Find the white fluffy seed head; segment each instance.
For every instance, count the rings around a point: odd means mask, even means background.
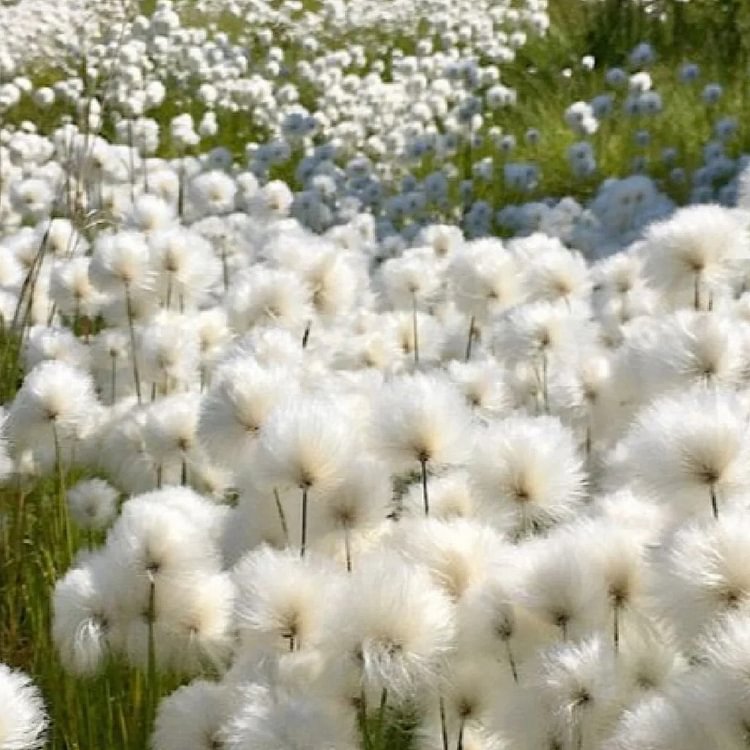
[[[227,690],[224,686],[204,680],[197,680],[180,688],[160,702],[156,717],[152,742],[155,750],[184,750],[188,747],[197,750],[213,750],[219,741],[220,731],[227,718],[228,710]]]
[[[106,528],[116,515],[119,492],[107,482],[101,479],[93,479],[89,480],[82,480],[67,490],[67,499],[71,515],[77,524],[83,528],[100,529]]]
[[[39,691],[28,676],[5,665],[0,663],[0,747],[4,750],[34,750],[44,745],[47,718],[43,702]]]
[[[403,376],[386,383],[376,397],[373,412],[373,439],[384,457],[399,469],[419,467],[419,463],[423,461],[432,466],[458,463],[463,457],[470,425],[470,420],[467,406],[456,388],[446,380],[435,375],[418,374],[410,376]]]
[[[233,575],[237,588],[236,622],[244,650],[250,653],[259,647],[285,652],[302,649],[309,650],[315,647],[324,635],[323,624],[328,608],[328,600],[337,583],[337,571],[325,561],[313,559],[301,559],[296,552],[275,550],[265,545],[245,556],[236,566]]]
[[[643,411],[622,444],[625,465],[636,482],[659,501],[667,505],[677,519],[692,515],[711,516],[745,495],[750,487],[750,439],[747,431],[746,410],[734,392],[698,388],[681,395],[663,397]]]
[[[268,419],[261,433],[257,457],[257,469],[264,482],[270,487],[297,487],[303,490],[318,490],[334,486],[342,480],[345,469],[356,454],[344,417],[338,410],[335,403],[323,398],[303,400],[301,397],[278,405]]]
[[[475,447],[469,462],[469,470],[474,490],[488,513],[509,536],[518,537],[537,532],[572,517],[580,508],[585,495],[584,475],[581,460],[577,453],[574,440],[569,430],[555,417],[527,417],[519,416],[500,421],[477,433]]]
[[[433,683],[441,673],[445,659],[453,648],[454,630],[454,610],[449,598],[436,587],[425,570],[404,563],[393,555],[361,562],[342,587],[322,644],[327,652],[341,655],[355,683],[378,696],[384,687],[397,701],[416,697]],[[346,617],[340,617],[339,612],[346,612]]]
[[[736,212],[718,205],[699,205],[681,208],[665,221],[654,224],[649,228],[643,248],[644,272],[650,283],[664,292],[671,304],[705,310],[710,309],[712,297],[721,293],[737,261],[742,261],[750,255],[750,240],[740,215]]]

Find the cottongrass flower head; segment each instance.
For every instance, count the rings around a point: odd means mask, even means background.
[[[427,486],[427,468],[460,463],[465,453],[466,441],[470,431],[470,417],[466,403],[455,386],[442,377],[418,373],[413,375],[399,377],[385,384],[375,399],[372,429],[374,443],[383,456],[398,470],[421,468],[425,516],[429,514],[429,500]]]
[[[70,441],[81,435],[90,421],[93,409],[97,403],[90,377],[85,373],[65,363],[53,360],[40,363],[26,377],[8,412],[7,435],[16,448],[29,447],[36,448],[40,445],[59,462],[62,455],[63,441]]]
[[[52,599],[52,637],[60,659],[65,669],[76,675],[93,675],[101,668],[110,652],[110,636],[121,627],[121,620],[108,590],[116,571],[103,553],[99,552],[89,556],[78,566],[72,568],[56,583]]]
[[[47,717],[40,693],[29,677],[20,671],[15,671],[4,664],[0,664],[0,749],[5,750],[35,750],[45,745],[45,734],[47,726]]]
[[[431,517],[442,519],[469,518],[480,516],[479,505],[471,484],[469,474],[461,469],[452,469],[430,480],[430,489]],[[412,483],[399,501],[401,515],[406,516],[424,516],[422,488],[419,483]]]
[[[572,433],[555,417],[535,417],[515,416],[495,423],[476,433],[475,447],[469,460],[469,470],[473,488],[490,518],[513,539],[540,532],[559,522],[572,518],[580,509],[585,496],[585,476]]]
[[[593,343],[593,332],[587,321],[588,311],[578,306],[565,307],[542,301],[518,306],[511,309],[497,320],[492,346],[494,351],[501,353],[507,365],[523,364],[532,368],[538,387],[538,410],[550,412],[549,385],[552,369],[564,365],[575,351],[587,343]]]
[[[116,515],[119,492],[107,482],[101,479],[80,480],[68,490],[66,495],[72,519],[82,528],[89,529],[104,529],[109,525]]]
[[[227,750],[277,750],[281,748],[299,750],[355,750],[359,748],[353,715],[343,712],[337,705],[299,691],[280,691],[261,685],[249,685],[244,687],[238,700],[240,707],[233,712],[222,733],[221,740]]]
[[[399,702],[414,698],[433,685],[442,672],[445,660],[452,650],[455,631],[454,608],[449,599],[432,581],[428,572],[420,567],[405,564],[393,554],[366,561],[349,576],[339,591],[323,645],[325,650],[339,657],[365,695],[371,693],[380,697],[386,691],[386,700]]]
[[[331,489],[320,493],[316,503],[316,513],[313,519],[313,535],[318,537],[328,533],[340,538],[339,549],[343,549],[343,557],[346,568],[350,571],[353,567],[352,546],[352,536],[357,537],[373,531],[382,523],[393,509],[393,492],[391,478],[386,466],[381,462],[367,458],[353,460],[346,468],[340,482]]]
[[[115,294],[128,294],[130,290],[134,291],[149,287],[152,274],[149,248],[143,235],[137,232],[125,231],[113,234],[103,234],[95,241],[89,272],[91,280],[96,288]]]
[[[249,461],[257,444],[263,427],[277,404],[292,395],[296,389],[294,379],[277,367],[264,367],[252,356],[238,356],[221,363],[214,374],[212,384],[202,399],[198,430],[201,442],[216,461],[231,468],[239,467]]]
[[[435,584],[454,601],[459,602],[475,587],[479,586],[495,567],[501,565],[506,559],[507,552],[500,536],[492,527],[471,519],[457,519],[443,520],[435,518],[417,518],[401,521],[383,540],[383,546],[391,549],[410,563],[421,566],[428,570]]]
[[[699,388],[680,395],[662,397],[644,410],[624,440],[625,466],[636,483],[669,507],[677,519],[690,515],[711,513],[717,518],[722,506],[731,504],[750,489],[750,437],[748,433],[746,410],[734,392]]]
[[[241,649],[249,654],[260,647],[287,653],[316,648],[323,636],[324,619],[329,609],[329,599],[337,584],[336,569],[326,560],[313,557],[303,560],[291,550],[274,550],[265,545],[247,554],[234,568],[233,577],[237,587],[236,625],[241,641]]]
[[[603,750],[641,750],[645,747],[655,750],[703,750],[707,747],[704,732],[692,722],[682,709],[676,704],[672,695],[663,695],[658,693],[634,705],[624,713],[606,741],[602,745]]]
[[[347,426],[346,417],[333,401],[323,397],[305,399],[298,397],[276,407],[263,428],[258,449],[256,465],[263,483],[272,489],[296,487],[302,492],[302,533],[299,553],[304,556],[306,547],[308,502],[310,494],[330,488],[342,481],[345,469],[356,456],[356,444],[352,442]]]
[[[732,210],[716,205],[699,205],[681,208],[665,221],[654,224],[649,228],[644,246],[644,274],[653,286],[663,291],[675,305],[692,307],[697,310],[710,310],[715,297],[721,293],[737,263],[750,257],[750,237],[740,215]]]
[[[750,601],[750,584],[748,542],[750,538],[750,524],[743,509],[733,508],[716,520],[696,520],[678,529],[655,565],[649,579],[650,609],[670,623],[684,648],[689,650],[695,642],[708,628],[732,613],[747,612]]]
[[[542,622],[557,629],[560,640],[566,641],[597,629],[603,629],[609,618],[608,606],[600,595],[601,590],[588,562],[578,552],[577,542],[563,527],[547,537],[534,539],[518,546],[517,563],[517,573],[511,580],[514,599]]]
[[[554,646],[542,655],[537,673],[531,682],[535,692],[543,704],[558,735],[564,738],[563,748],[593,748],[603,739],[618,713],[618,699],[614,660],[605,643],[597,635],[577,643]]]
[[[160,702],[155,721],[154,730],[151,741],[155,750],[183,750],[188,747],[194,750],[214,750],[220,746],[220,734],[224,724],[228,719],[230,703],[227,699],[227,689],[223,685],[199,679],[178,689]]]

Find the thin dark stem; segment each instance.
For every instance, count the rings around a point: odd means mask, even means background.
[[[228,267],[226,254],[226,250],[222,247],[221,253],[222,271],[223,284],[225,293],[229,287],[229,271]]]
[[[387,705],[388,695],[387,687],[382,689],[380,700],[377,723],[377,749],[384,748],[385,715]]]
[[[465,361],[469,361],[471,357],[473,340],[475,331],[475,317],[476,316],[472,315],[470,320],[468,334],[466,349],[465,354]]]
[[[148,616],[148,653],[147,674],[148,688],[147,692],[148,698],[146,702],[147,719],[145,729],[146,732],[150,732],[156,714],[156,710],[159,697],[159,692],[157,682],[156,656],[155,637],[154,627],[156,616],[155,581],[152,574],[150,584],[149,593]]]
[[[70,526],[66,502],[66,489],[65,472],[63,464],[62,449],[56,420],[51,421],[52,428],[55,454],[55,465],[56,475],[58,511],[60,519],[60,531],[64,535],[70,562],[73,558],[73,549]]]
[[[308,487],[302,487],[302,523],[301,534],[300,553],[300,557],[304,557],[306,552],[307,532],[308,499]]]
[[[178,176],[179,176],[178,183],[178,215],[181,219],[184,215],[185,193],[185,181],[186,177],[185,173],[184,156],[180,161]]]
[[[346,566],[347,572],[352,572],[352,563],[351,546],[350,533],[348,524],[344,524],[343,529],[344,544],[345,552]]]
[[[360,697],[358,709],[358,715],[363,741],[364,750],[371,750],[372,746],[372,742],[367,721],[367,701],[364,689],[362,689],[360,693]]]
[[[698,272],[694,274],[694,297],[693,301],[695,311],[700,310],[700,273]]]
[[[616,601],[613,608],[613,639],[614,651],[616,655],[619,654],[620,638],[620,604]]]
[[[427,458],[420,458],[421,476],[423,500],[425,516],[429,516],[429,499],[428,490],[427,467]]]
[[[312,321],[308,320],[303,334],[302,343],[302,349],[306,349],[309,339],[311,329]]]
[[[568,638],[568,616],[560,616],[557,620],[557,624],[560,630],[562,641],[566,642]]]
[[[457,750],[463,750],[464,746],[464,739],[465,719],[466,718],[462,717],[460,722],[457,745]]]
[[[134,316],[129,283],[124,283],[125,293],[125,298],[132,353],[133,373],[137,400],[140,405],[142,401],[140,378],[137,357],[137,350],[134,323]]]
[[[449,750],[448,736],[446,718],[445,705],[443,697],[440,695],[439,702],[439,708],[441,727],[441,733],[443,750]]]
[[[187,486],[188,482],[188,475],[187,462],[185,457],[183,455],[181,463],[181,486]]]
[[[518,675],[516,662],[511,647],[509,638],[505,640],[506,652],[508,661],[512,674],[515,683],[517,684],[519,680]]]
[[[289,531],[285,513],[282,502],[277,489],[275,487],[273,491],[277,511],[280,521],[286,544],[289,545]]]
[[[714,519],[718,520],[719,514],[718,503],[715,486],[712,482],[710,485],[710,496],[713,515]]]

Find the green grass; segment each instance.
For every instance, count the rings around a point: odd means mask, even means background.
[[[55,583],[70,566],[77,554],[86,552],[104,541],[101,534],[80,532],[69,519],[58,479],[48,478],[36,481],[16,482],[0,491],[0,661],[29,672],[44,694],[51,721],[49,750],[141,749],[147,746],[148,723],[143,720],[149,713],[146,673],[113,659],[97,676],[78,679],[64,670],[57,656],[51,637],[51,596]],[[169,694],[181,681],[172,675],[159,675],[156,688],[160,695]],[[85,476],[82,471],[72,470],[62,477],[63,485],[69,486]]]

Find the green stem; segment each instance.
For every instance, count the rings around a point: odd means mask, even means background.
[[[148,618],[148,651],[147,674],[147,695],[145,703],[146,720],[144,724],[145,741],[143,747],[148,747],[148,741],[155,717],[159,696],[157,671],[156,666],[156,654],[154,626],[156,617],[155,596],[156,585],[152,574],[149,589]]]
[[[385,732],[385,718],[388,696],[387,687],[382,689],[378,713],[377,726],[377,746],[378,750],[385,750],[384,738]]]
[[[132,353],[131,351],[132,358],[134,382],[138,404],[142,403],[140,378],[137,355],[137,350],[134,323],[134,315],[129,283],[125,282],[125,297],[129,331]]]

